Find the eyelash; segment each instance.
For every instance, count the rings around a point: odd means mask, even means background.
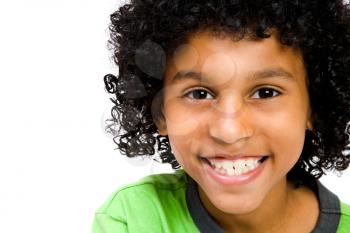
[[[196,88],[198,89],[193,89],[185,93],[185,97],[196,100],[206,99],[208,98],[198,98],[190,97],[191,93],[193,95],[194,92],[201,91],[206,93],[204,94],[209,94],[213,97],[209,99],[213,99],[214,98],[212,94],[207,90],[204,88]],[[276,90],[276,89],[268,87],[264,87],[260,88],[255,91],[253,96],[257,93],[262,90],[266,90],[271,91],[278,94],[274,95],[274,93],[272,97],[260,98],[253,98],[256,99],[260,99],[264,100],[273,98],[280,95],[281,93],[281,92]]]

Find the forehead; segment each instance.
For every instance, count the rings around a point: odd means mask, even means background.
[[[266,39],[254,39],[247,37],[237,40],[228,36],[222,37],[215,36],[209,31],[202,31],[196,33],[189,37],[186,44],[180,45],[175,51],[167,64],[166,75],[166,79],[178,73],[197,72],[209,77],[218,74],[231,77],[234,73],[239,72],[246,75],[250,72],[265,70],[272,71],[286,71],[285,74],[290,73],[296,75],[302,75],[305,70],[303,60],[300,52],[297,48],[283,45],[280,43],[276,33],[271,33],[271,37]],[[291,75],[283,75],[286,77]],[[276,72],[271,73],[276,74]]]

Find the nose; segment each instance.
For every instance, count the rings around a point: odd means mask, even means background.
[[[252,126],[249,122],[249,112],[247,108],[243,103],[243,101],[231,98],[231,100],[223,101],[218,103],[215,107],[212,112],[212,116],[209,122],[209,133],[211,137],[216,141],[227,144],[233,144],[245,142],[249,138],[252,136],[253,132]]]

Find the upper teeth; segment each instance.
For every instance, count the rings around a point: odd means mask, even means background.
[[[229,160],[217,161],[209,161],[211,164],[215,169],[217,171],[223,174],[234,175],[240,175],[247,172],[255,169],[260,163],[258,159],[241,159],[233,161]]]

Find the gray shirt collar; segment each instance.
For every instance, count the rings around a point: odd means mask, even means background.
[[[319,180],[314,179],[310,188],[316,193],[319,201],[320,210],[320,214],[315,229],[310,233],[336,233],[337,228],[339,223],[340,215],[340,202],[337,196],[330,191],[318,181]],[[209,214],[203,205],[199,197],[198,188],[197,184],[191,177],[187,176],[188,178],[188,187],[186,193],[186,200],[189,211],[194,222],[201,233],[223,233],[225,232],[215,221]]]

